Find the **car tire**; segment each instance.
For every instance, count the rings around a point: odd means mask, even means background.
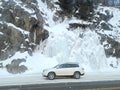
[[[81,78],[80,77],[80,72],[75,72],[74,74],[74,78],[77,79]]]
[[[48,72],[48,78],[49,80],[53,80],[55,77],[55,73],[54,72],[50,72],[49,74]]]

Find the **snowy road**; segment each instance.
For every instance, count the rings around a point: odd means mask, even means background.
[[[56,83],[60,83],[75,82],[84,82],[99,81],[109,81],[116,80],[120,80],[120,73],[117,72],[113,73],[106,73],[100,72],[102,73],[98,72],[100,73],[96,73],[92,74],[94,73],[90,74],[92,73],[87,73],[82,77],[80,78],[82,79],[75,80],[77,79],[67,78],[60,78],[53,80],[47,80],[47,79],[42,77],[42,75],[37,73],[35,74],[29,74],[21,75],[7,76],[8,77],[4,76],[1,76],[0,79],[0,86],[16,85],[20,85],[33,84],[43,84]]]

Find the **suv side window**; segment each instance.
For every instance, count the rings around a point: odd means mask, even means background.
[[[67,64],[62,64],[58,67],[61,68],[67,68]]]
[[[77,64],[71,64],[71,67],[79,67],[79,65]]]
[[[70,68],[79,67],[79,65],[77,64],[62,64],[58,67],[61,68]]]
[[[67,64],[67,68],[72,68],[72,64]]]

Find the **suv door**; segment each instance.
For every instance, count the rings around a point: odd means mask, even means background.
[[[69,75],[74,75],[74,72],[77,71],[78,71],[79,65],[77,64],[69,64],[69,73],[68,71]]]
[[[68,65],[69,64],[61,64],[56,70],[55,72],[57,76],[64,76],[68,75],[69,70]]]
[[[72,64],[66,64],[66,76],[70,76],[73,75],[74,71],[74,68],[70,65]]]

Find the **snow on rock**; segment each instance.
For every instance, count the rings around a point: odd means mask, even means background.
[[[99,32],[103,34],[104,34],[112,38],[113,39],[114,39],[119,42],[120,42],[120,29],[119,31],[120,27],[120,9],[119,8],[111,7],[99,6],[97,10],[101,13],[104,13],[102,14],[106,15],[106,12],[109,11],[109,15],[112,15],[114,17],[111,17],[109,21],[107,23],[112,26],[111,29],[113,30],[107,30],[109,31],[103,30]],[[101,21],[101,23],[102,23],[102,22]]]
[[[113,13],[113,15],[114,17],[110,19],[109,23],[115,27],[119,27],[117,26],[120,25],[120,20],[119,22],[120,18],[120,9],[114,8],[110,8],[110,11],[114,12]]]
[[[18,0],[12,0],[16,3],[16,7],[18,5],[19,6],[23,9],[31,14],[35,13],[33,12],[35,11],[31,9],[26,7],[26,6],[22,4],[22,1]]]
[[[26,52],[22,53],[18,52],[16,52],[14,56],[7,59],[8,60],[3,61],[3,66],[7,66],[5,65],[10,64],[13,59],[25,58],[26,60],[29,56],[30,57],[28,53]]]
[[[50,25],[48,26],[51,26],[55,24],[54,20],[53,22],[53,17],[54,13],[56,10],[56,9],[52,11],[48,8],[46,3],[44,3],[40,0],[37,0],[38,2],[39,7],[40,11],[44,13],[43,17],[44,17],[46,23]],[[48,2],[49,2],[49,1],[48,0]]]
[[[52,67],[58,64],[58,63],[55,58],[50,58],[40,54],[39,52],[38,54],[38,52],[33,55],[32,57],[30,56],[29,56],[28,52],[23,53],[17,52],[14,56],[10,58],[5,61],[2,62],[4,67],[8,64],[10,64],[13,59],[22,59],[20,58],[24,59],[23,58],[27,61],[25,62],[23,62],[19,65],[23,65],[27,66],[28,70],[24,73],[28,73],[26,74],[31,73],[41,73],[43,70],[44,69]],[[4,72],[1,70],[5,70],[5,67],[4,69],[0,69],[0,71],[1,71],[5,74],[6,73],[8,73],[4,71]]]
[[[106,11],[108,11],[106,10],[110,11],[109,14],[113,14],[113,11],[111,11],[112,8],[112,10],[114,9],[112,7],[100,6],[99,6],[97,10],[102,14],[107,15]]]
[[[28,36],[29,32],[22,29],[18,27],[11,23],[5,23],[10,27],[16,28],[15,29],[20,31],[21,33],[26,34],[27,34]]]

